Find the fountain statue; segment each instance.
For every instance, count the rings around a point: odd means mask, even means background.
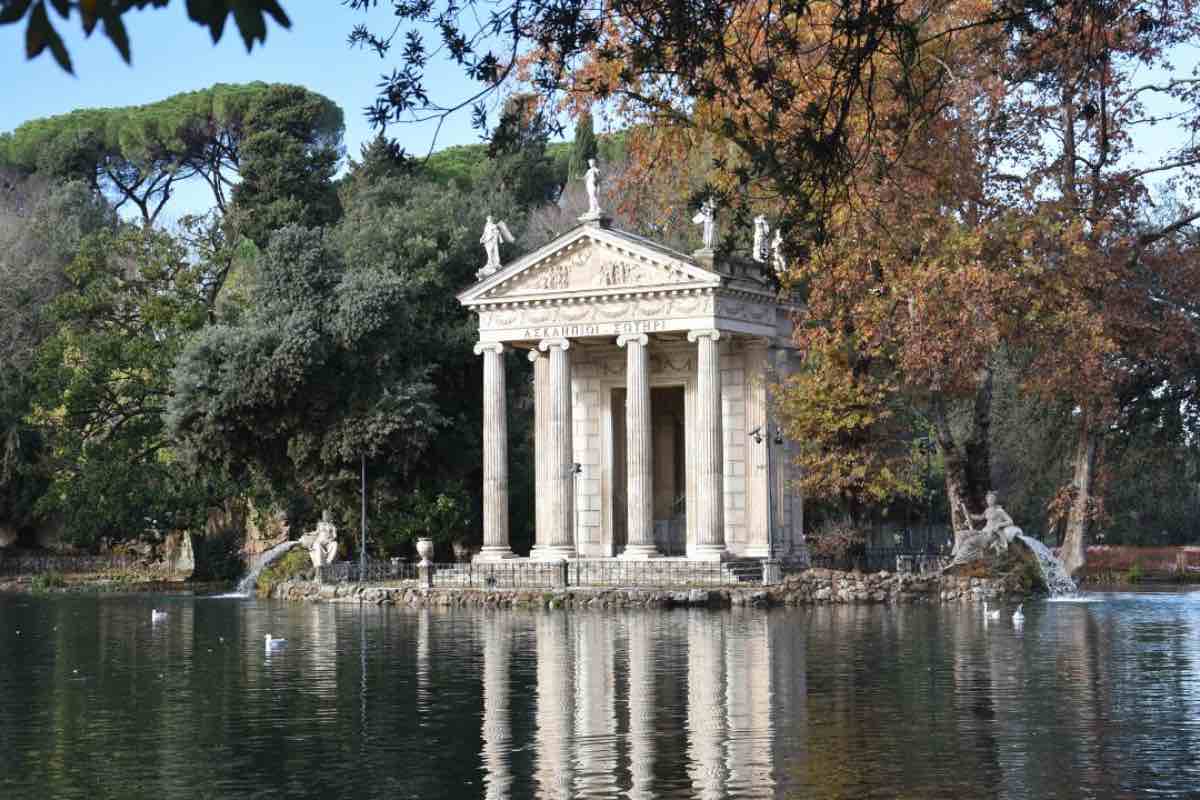
[[[944,573],[982,577],[1012,576],[1023,583],[1028,591],[1047,591],[1053,595],[1073,594],[1077,588],[1060,561],[1039,541],[1025,535],[999,503],[995,491],[986,494],[986,508],[982,514],[972,514],[961,496],[954,498],[968,523],[983,522],[983,528],[957,532],[955,538],[957,542],[950,563],[943,569]]]
[[[319,568],[332,563],[336,558],[338,548],[337,535],[337,530],[332,521],[332,516],[330,510],[325,510],[309,545],[309,552],[314,567]]]

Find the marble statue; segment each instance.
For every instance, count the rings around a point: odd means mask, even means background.
[[[767,259],[767,254],[768,248],[767,239],[770,229],[764,215],[758,215],[754,219],[753,259],[757,262],[764,263]]]
[[[972,514],[960,495],[956,498],[962,512],[969,522],[984,522],[984,528],[969,531],[963,541],[969,538],[974,546],[993,549],[998,553],[1005,551],[1014,538],[1022,534],[1022,530],[1016,526],[1013,519],[997,502],[997,494],[990,490],[985,497],[987,506],[982,514]]]
[[[716,209],[715,204],[711,198],[706,200],[692,220],[693,224],[702,225],[703,249],[712,251],[715,247],[716,233]]]
[[[594,159],[588,159],[589,168],[585,174],[585,185],[587,193],[589,205],[587,213],[582,217],[585,219],[598,219],[602,214],[600,207],[598,193],[598,186],[600,175],[600,171],[597,166]]]
[[[487,260],[486,264],[478,273],[480,277],[485,277],[493,274],[501,268],[499,249],[501,241],[512,243],[516,240],[507,227],[505,221],[495,222],[492,216],[488,214],[480,240],[484,248]]]
[[[321,521],[317,525],[316,531],[310,546],[310,556],[314,567],[319,568],[332,563],[336,558],[338,547],[337,530],[332,521],[331,513],[327,510],[323,512]]]
[[[770,246],[772,255],[771,258],[773,270],[780,276],[786,272],[786,263],[783,254],[783,238],[780,230],[776,228],[773,239]]]
[[[1016,526],[1013,519],[997,502],[997,493],[990,490],[986,495],[986,507],[984,513],[980,515],[970,515],[971,520],[985,522],[985,526],[980,532],[996,536],[999,543],[1004,549],[1018,535],[1022,534],[1022,530]]]

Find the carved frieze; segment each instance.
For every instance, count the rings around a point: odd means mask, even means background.
[[[593,246],[554,258],[523,271],[488,292],[487,297],[492,298],[570,290],[603,290],[679,284],[690,279],[685,269],[669,263],[659,263],[624,255],[612,249]]]

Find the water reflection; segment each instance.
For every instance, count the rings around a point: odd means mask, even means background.
[[[287,796],[622,798],[953,797],[1190,796],[1200,780],[1200,595],[1113,595],[1094,603],[1030,604],[1019,631],[1007,618],[986,625],[979,611],[968,607],[838,608],[764,612],[478,612],[151,598],[0,598],[0,797],[40,797]],[[289,639],[286,648],[268,656],[261,645],[266,632]],[[150,607],[167,604],[167,623],[151,625]]]

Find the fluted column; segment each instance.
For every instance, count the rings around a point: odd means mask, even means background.
[[[626,435],[627,480],[626,484],[627,510],[627,545],[620,557],[632,559],[643,559],[660,556],[654,545],[653,526],[653,451],[650,383],[649,379],[648,338],[646,334],[626,334],[618,337],[617,345],[627,350]]]
[[[569,340],[561,338],[544,340],[538,344],[539,350],[549,353],[549,383],[548,400],[549,412],[544,419],[546,427],[544,438],[538,431],[538,442],[546,441],[545,453],[538,453],[539,462],[544,459],[546,472],[545,481],[548,508],[545,519],[546,530],[538,530],[531,558],[547,560],[559,560],[575,556],[574,531],[574,488],[570,346]]]
[[[483,547],[476,560],[495,560],[515,557],[509,546],[507,438],[507,418],[503,345],[499,343],[481,343],[475,344],[474,353],[484,356],[483,465]]]
[[[768,452],[776,449],[770,440],[768,380],[769,382],[769,352],[764,342],[746,348],[746,378],[749,390],[746,407],[746,425],[748,431],[759,430],[758,441],[752,435],[747,438],[747,545],[739,555],[743,557],[766,558],[770,551],[771,523],[770,514],[774,501],[770,494],[770,480],[772,472],[768,465]]]
[[[543,544],[552,526],[548,465],[550,397],[549,355],[535,348],[529,352],[528,357],[533,366],[535,409],[534,432],[535,506],[535,535],[534,550],[536,555],[537,545]]]
[[[698,345],[694,443],[696,454],[694,462],[697,474],[695,483],[697,494],[694,533],[695,540],[688,543],[688,557],[695,559],[720,560],[725,554],[723,509],[723,442],[719,345],[720,332],[716,330],[693,330],[688,333],[688,340]]]

